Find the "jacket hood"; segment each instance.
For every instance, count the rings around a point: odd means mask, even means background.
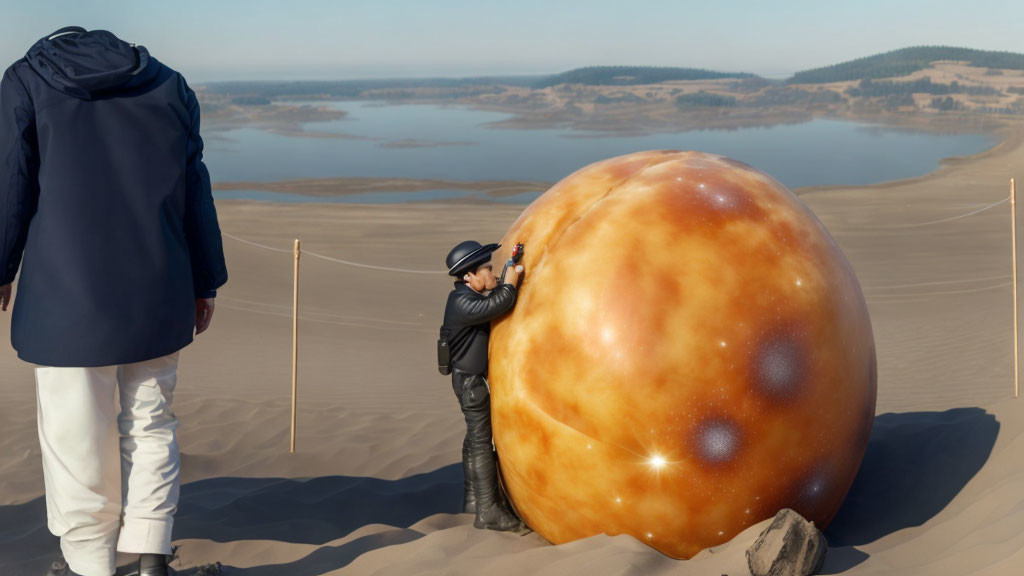
[[[101,30],[88,31],[81,27],[71,26],[60,29],[36,42],[26,54],[26,59],[33,69],[52,87],[67,94],[86,100],[92,99],[108,91],[142,84],[157,72],[158,65],[145,48],[124,42],[109,31]]]

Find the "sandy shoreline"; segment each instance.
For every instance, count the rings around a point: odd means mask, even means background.
[[[325,178],[323,179],[301,179],[263,182],[259,181],[244,181],[218,182],[213,185],[214,190],[259,190],[324,197],[383,192],[411,192],[429,190],[462,190],[483,192],[485,196],[498,198],[528,192],[544,191],[553,183],[540,181],[474,181],[435,179],[393,178]]]
[[[942,179],[951,170],[958,166],[998,156],[1010,155],[1019,150],[1024,143],[1024,123],[1016,123],[1003,126],[993,132],[997,141],[992,147],[972,155],[941,158],[937,170],[916,177],[880,182],[864,186],[854,187],[845,185],[800,187],[792,191],[799,196],[803,196],[816,193],[852,189],[885,189],[904,186]]]
[[[678,573],[746,574],[743,551],[758,534],[754,528],[689,562],[672,561],[628,536],[601,536],[553,547],[535,535],[513,536],[473,530],[470,517],[458,514],[462,420],[448,382],[434,367],[434,342],[449,284],[441,263],[449,248],[464,238],[498,239],[525,207],[490,203],[294,204],[217,200],[223,232],[287,251],[298,237],[306,249],[335,258],[398,268],[439,270],[437,275],[411,275],[347,266],[310,257],[301,260],[299,453],[288,455],[292,271],[291,256],[224,238],[230,281],[219,293],[212,328],[183,351],[176,399],[185,483],[175,535],[181,567],[220,560],[234,574],[268,575],[456,573],[535,574]],[[800,196],[830,231],[856,270],[869,305],[878,353],[879,389],[876,425],[862,471],[841,514],[826,533],[831,545],[826,572],[857,574],[1015,574],[1024,559],[1024,399],[1013,400],[1009,206],[933,225],[925,223],[956,217],[1006,197],[1009,178],[1024,175],[1024,135],[1015,127],[994,148],[969,158],[946,160],[938,171],[918,178],[869,186],[803,189]],[[32,369],[7,345],[0,372],[0,573],[37,575],[56,549],[45,527]],[[490,182],[487,190],[522,183]]]

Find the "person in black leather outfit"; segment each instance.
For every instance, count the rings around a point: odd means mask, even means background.
[[[453,248],[446,260],[449,274],[458,279],[447,300],[442,331],[446,332],[451,361],[453,391],[458,399],[466,421],[467,431],[463,446],[463,462],[465,478],[464,512],[476,514],[474,527],[503,531],[519,530],[522,526],[499,488],[496,461],[492,443],[489,387],[487,379],[490,321],[513,309],[517,294],[517,285],[522,266],[508,267],[503,285],[499,286],[490,263],[491,254],[499,248],[498,244],[482,245],[473,241],[466,241]]]

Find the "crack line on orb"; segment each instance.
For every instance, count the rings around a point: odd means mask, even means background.
[[[649,457],[636,452],[619,444],[595,437],[583,432],[567,423],[556,418],[530,398],[525,398],[526,402],[544,416],[555,423],[575,432],[580,435],[595,442],[599,442],[619,449],[635,456],[643,460]]]
[[[627,183],[647,170],[653,167],[676,159],[674,153],[672,158],[666,159],[662,157],[654,161],[619,181],[610,186],[606,192],[583,211],[569,224],[565,227],[554,241],[550,242],[547,248],[533,267],[536,271],[530,275],[538,274],[547,256],[561,240],[564,235],[574,226],[596,208],[598,205],[609,197],[613,191]],[[529,282],[529,276],[526,281]]]

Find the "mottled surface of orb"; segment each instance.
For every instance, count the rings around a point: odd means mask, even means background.
[[[629,534],[673,557],[687,558],[788,507],[824,528],[836,513],[861,463],[871,427],[876,395],[875,349],[868,311],[853,269],[821,223],[789,190],[761,172],[731,159],[696,152],[650,151],[614,158],[587,166],[559,182],[529,206],[504,237],[494,262],[504,262],[515,242],[524,242],[526,273],[514,312],[494,323],[489,347],[493,431],[505,487],[523,520],[548,541],[561,543],[598,534]]]

